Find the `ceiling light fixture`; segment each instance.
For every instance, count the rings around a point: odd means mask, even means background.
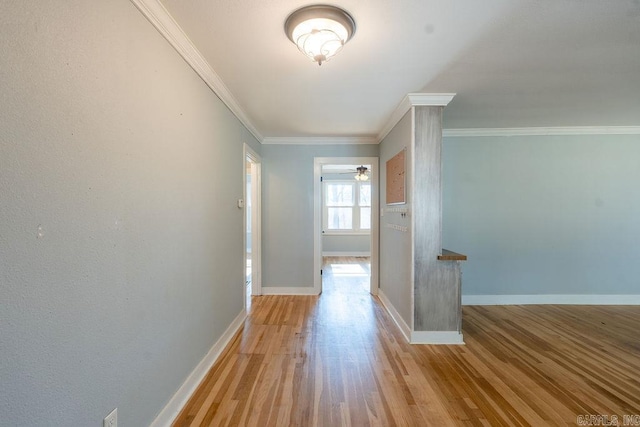
[[[358,172],[356,176],[355,174],[355,179],[359,181],[367,181],[369,178],[367,174],[367,170],[368,168],[364,166],[361,166],[356,168],[357,172]]]
[[[347,41],[351,39],[355,32],[355,21],[348,12],[335,6],[325,5],[313,5],[301,8],[290,14],[285,23],[285,32],[290,40],[297,45],[299,50],[319,65],[327,61],[339,52]]]

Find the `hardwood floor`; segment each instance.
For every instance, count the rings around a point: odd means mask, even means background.
[[[575,425],[578,415],[617,415],[622,426],[623,415],[640,415],[640,306],[467,306],[463,307],[463,330],[466,346],[409,345],[379,302],[357,281],[368,280],[357,267],[341,267],[337,261],[325,283],[322,296],[254,296],[249,318],[178,417],[174,426],[318,426],[541,425]],[[346,285],[349,274],[355,281],[353,286]],[[357,264],[366,270],[366,263],[359,260]]]

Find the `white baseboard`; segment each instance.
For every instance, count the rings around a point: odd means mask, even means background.
[[[424,344],[457,345],[464,344],[462,333],[455,331],[413,331],[411,335],[411,344]]]
[[[411,340],[411,329],[400,315],[393,305],[380,288],[378,291],[378,295],[383,305],[389,314],[401,331],[405,338],[410,344]]]
[[[401,331],[408,343],[413,344],[464,344],[462,334],[455,331],[412,331],[408,325],[400,315],[388,298],[380,288],[378,294],[378,295],[383,305],[389,314]]]
[[[640,305],[640,295],[576,295],[547,294],[545,295],[462,295],[462,305],[530,305],[534,304],[563,305]]]
[[[244,308],[229,326],[217,342],[212,347],[192,372],[151,424],[150,427],[169,427],[173,422],[189,399],[195,391],[236,333],[243,325],[247,315]]]
[[[262,295],[319,295],[319,291],[312,286],[300,287],[268,287],[262,286],[261,291]]]
[[[351,252],[345,251],[323,251],[321,256],[328,257],[371,257],[371,252],[355,251]]]

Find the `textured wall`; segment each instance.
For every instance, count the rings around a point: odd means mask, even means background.
[[[445,138],[443,155],[444,183],[443,192],[444,246],[468,255],[469,259],[463,266],[463,294],[640,294],[640,246],[638,240],[640,233],[640,135],[592,136],[552,136]]]
[[[442,106],[416,106],[414,116],[415,139],[414,154],[414,179],[415,185],[413,193],[414,273],[414,330],[419,331],[457,331],[461,321],[459,279],[459,267],[457,263],[445,262],[437,260],[442,248],[442,190],[441,163],[442,141]]]
[[[262,150],[263,171],[263,287],[313,287],[314,280],[313,273],[313,230],[314,188],[314,157],[378,157],[378,145],[263,145]]]
[[[411,271],[413,267],[411,233],[409,216],[402,218],[399,213],[389,212],[386,203],[386,162],[403,149],[408,149],[405,155],[406,163],[406,186],[407,204],[397,206],[410,211],[412,206],[411,193],[411,170],[412,114],[410,110],[380,144],[380,207],[386,212],[380,221],[380,288],[409,327],[412,327],[412,315],[413,317]],[[387,224],[398,225],[408,227],[407,233],[386,227]]]
[[[89,2],[77,1],[4,1],[0,24],[0,228],[0,424],[10,426],[97,426],[108,412],[118,406],[120,426],[147,426],[244,306],[242,296],[243,274],[242,213],[234,204],[242,195],[242,141],[259,148],[253,138],[129,1]]]

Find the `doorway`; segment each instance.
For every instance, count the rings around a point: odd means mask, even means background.
[[[245,307],[248,311],[251,305],[251,296],[261,294],[261,161],[260,156],[247,145],[245,143],[244,148],[244,199],[244,260],[245,280],[243,288]]]
[[[379,233],[378,158],[372,157],[350,157],[346,158],[314,158],[315,183],[314,188],[314,265],[314,288],[317,293],[323,292],[323,279],[332,286],[345,286],[345,281],[349,281],[350,291],[358,290],[376,295],[378,290],[378,237]],[[365,173],[365,179],[357,179],[356,175]]]

